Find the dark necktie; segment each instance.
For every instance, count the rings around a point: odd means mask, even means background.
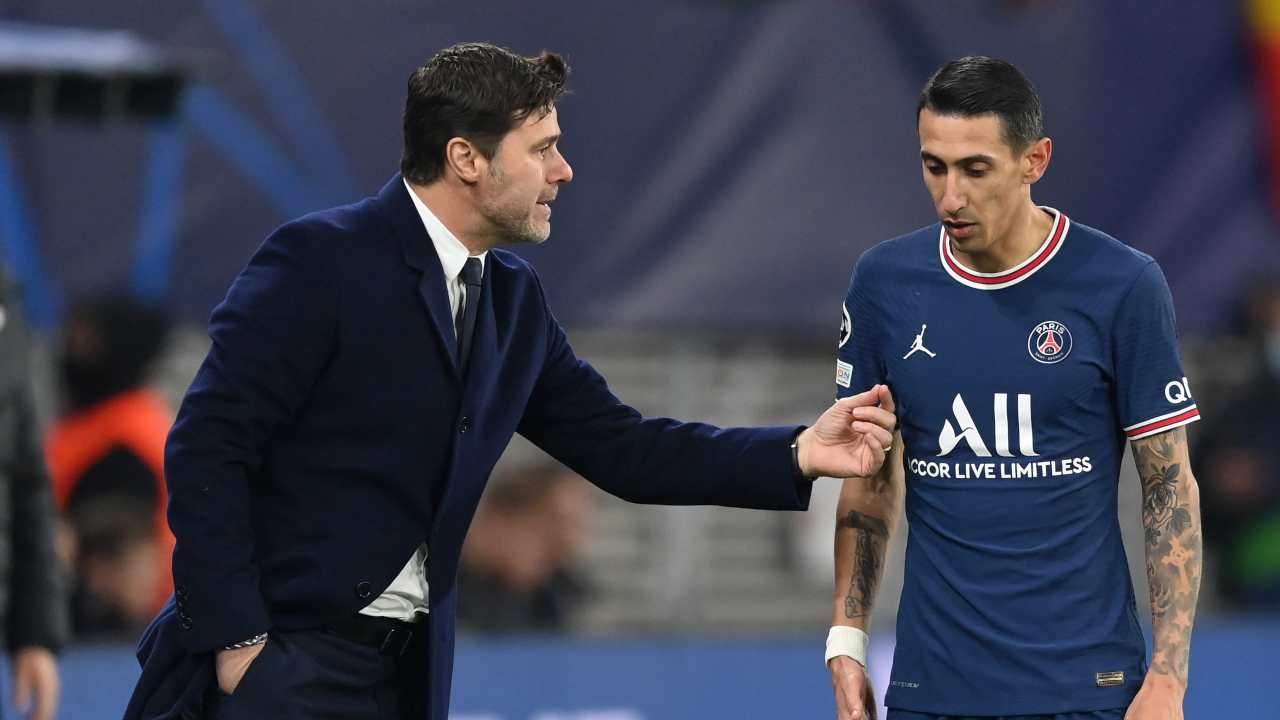
[[[477,310],[480,299],[483,275],[483,265],[477,257],[468,257],[459,275],[465,287],[463,302],[460,306],[455,321],[461,372],[466,373],[476,322]]]

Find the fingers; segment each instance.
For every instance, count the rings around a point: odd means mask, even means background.
[[[56,685],[47,684],[40,687],[36,693],[37,698],[35,707],[31,716],[32,720],[54,720],[57,702],[57,689]]]
[[[887,385],[878,384],[865,391],[845,398],[838,399],[836,404],[847,410],[858,407],[878,407],[892,414],[896,412],[896,406],[890,390]]]
[[[868,436],[873,440],[877,447],[883,449],[887,452],[893,446],[893,435],[890,431],[879,425],[862,421],[855,420],[852,424],[852,429],[856,432]]]
[[[56,671],[51,668],[49,672],[45,675],[36,690],[37,700],[37,706],[32,720],[55,720],[60,690],[60,680]]]
[[[879,407],[890,413],[896,413],[896,405],[889,389],[887,385],[878,385],[872,390],[876,390],[878,403]]]
[[[858,407],[867,407],[876,405],[878,401],[877,386],[873,386],[872,388],[857,394],[843,398],[837,400],[836,404],[846,410]]]
[[[892,432],[897,424],[897,417],[891,412],[878,407],[856,407],[851,412],[852,416],[856,419],[874,423]]]
[[[30,707],[32,691],[31,674],[24,663],[19,663],[16,669],[14,680],[14,703],[16,708],[22,713],[26,713]]]

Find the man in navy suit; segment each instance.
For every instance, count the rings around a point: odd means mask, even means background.
[[[165,453],[170,522],[178,542],[174,557],[175,599],[149,628],[138,650],[144,669],[126,715],[131,718],[447,718],[453,649],[459,550],[490,470],[516,431],[597,485],[633,502],[804,509],[812,476],[871,476],[881,467],[895,421],[889,391],[881,386],[831,406],[812,427],[726,428],[644,417],[618,400],[594,368],[575,357],[530,265],[497,245],[544,242],[550,232],[551,203],[573,172],[558,149],[557,100],[564,91],[567,67],[555,53],[528,58],[485,44],[461,44],[440,52],[409,77],[401,171],[375,197],[289,222],[268,238],[233,284],[209,322],[212,346],[181,407]]]

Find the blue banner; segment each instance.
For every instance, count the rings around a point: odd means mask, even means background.
[[[822,662],[822,633],[807,638],[587,640],[520,638],[497,640],[462,639],[458,646],[451,717],[455,720],[707,720],[711,718],[834,718],[834,706],[830,680]],[[1196,629],[1191,658],[1191,680],[1186,702],[1186,718],[1280,718],[1280,697],[1274,691],[1275,648],[1280,647],[1280,624],[1273,620],[1206,622]],[[119,647],[74,648],[62,658],[64,697],[62,720],[97,720],[120,716],[139,671],[130,649]],[[869,661],[882,700],[892,655],[892,640],[878,633]]]

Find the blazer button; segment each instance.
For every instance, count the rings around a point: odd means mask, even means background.
[[[467,416],[463,416],[460,421],[459,429],[460,433],[464,434],[470,431],[472,427],[472,422],[471,418]]]
[[[190,618],[186,618],[180,620],[180,627],[184,630],[190,630],[193,624]]]
[[[365,581],[360,581],[355,587],[355,594],[361,599],[369,599],[373,595],[371,582]]]

